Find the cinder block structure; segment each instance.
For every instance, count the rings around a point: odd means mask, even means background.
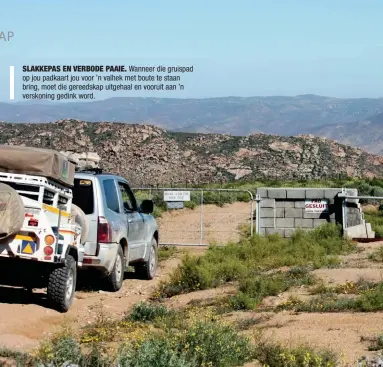
[[[342,193],[342,188],[261,188],[257,190],[257,194],[260,198],[259,208],[260,214],[257,213],[257,219],[260,222],[258,227],[260,235],[278,233],[283,237],[290,237],[295,230],[299,228],[306,230],[314,229],[322,224],[327,222],[343,224],[343,216],[342,203],[343,199],[338,195]],[[365,222],[363,214],[358,199],[348,199],[346,205],[346,224],[345,235],[350,237],[369,238],[373,238],[375,235],[371,229],[371,225]],[[358,196],[358,189],[346,189],[346,196]]]

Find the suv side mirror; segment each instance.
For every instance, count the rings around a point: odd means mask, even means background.
[[[143,200],[140,206],[140,211],[145,214],[152,214],[154,210],[154,204],[152,200]]]

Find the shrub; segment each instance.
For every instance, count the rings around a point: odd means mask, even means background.
[[[167,260],[168,259],[174,255],[177,251],[177,248],[173,246],[160,246],[158,250],[158,255],[159,261]]]
[[[369,258],[373,261],[378,262],[383,262],[383,246],[380,246],[378,249],[374,250],[374,252],[370,254]]]
[[[162,332],[153,334],[147,339],[139,343],[128,342],[120,348],[117,359],[122,366],[182,366],[209,366],[226,367],[242,365],[252,359],[253,353],[249,340],[241,335],[229,324],[224,324],[209,312],[203,315],[199,309],[196,313],[194,309],[178,315],[179,320],[162,328]]]
[[[239,293],[230,299],[230,303],[234,309],[254,309],[262,300],[264,298],[268,296],[275,296],[289,289],[290,287],[304,285],[310,285],[314,283],[314,277],[309,273],[307,269],[299,267],[295,267],[284,273],[280,272],[266,277],[264,276],[249,277],[241,280],[239,286]]]
[[[366,221],[370,223],[372,227],[373,231],[375,231],[375,237],[378,238],[383,238],[383,213],[382,211],[374,210],[370,210],[365,212],[365,217]]]
[[[244,285],[253,282],[256,276],[261,276],[264,271],[284,266],[306,266],[310,264],[314,267],[332,266],[336,260],[335,255],[347,253],[356,247],[350,240],[342,238],[340,228],[331,224],[327,224],[310,232],[297,231],[290,240],[274,235],[266,237],[255,236],[251,238],[244,238],[237,244],[229,244],[223,247],[209,247],[204,256],[194,257],[188,255],[184,258],[182,263],[172,275],[170,281],[161,284],[157,293],[162,297],[170,297],[174,295],[199,289],[205,289],[215,287],[227,282],[238,281],[242,284],[244,289],[251,289]],[[283,282],[278,278],[273,278],[267,287],[285,288],[277,286],[276,282]]]
[[[248,339],[240,335],[232,326],[213,321],[198,322],[179,335],[178,347],[180,353],[185,354],[190,358],[197,361],[198,366],[209,366],[226,367],[243,365],[244,363],[253,359],[253,353]]]
[[[31,356],[25,353],[20,352],[11,350],[7,348],[0,348],[0,357],[6,358],[13,361],[15,363],[11,366],[24,367],[32,367],[36,366],[37,363],[35,359]],[[8,364],[1,364],[1,362],[0,361],[0,365],[8,366]]]
[[[159,367],[198,367],[198,364],[194,361],[189,359],[188,356],[181,355],[176,351],[168,340],[161,338],[157,339],[151,339],[146,341],[136,349],[133,348],[129,345],[125,345],[119,350],[117,359],[118,363],[121,367],[150,367],[154,366]]]
[[[134,306],[132,310],[125,318],[132,321],[149,322],[156,320],[154,319],[161,318],[170,316],[175,313],[164,306],[159,304],[153,304],[146,302],[140,302]]]
[[[287,308],[292,308],[299,312],[326,312],[355,311],[366,312],[383,311],[383,282],[371,288],[369,287],[360,294],[357,298],[352,299],[340,297],[333,293],[327,294],[326,293],[314,298],[307,302],[288,302],[284,305],[280,305],[280,309]]]
[[[57,334],[52,337],[52,338],[41,345],[38,351],[37,359],[45,365],[61,366],[65,363],[68,364],[79,364],[82,358],[82,355],[80,345],[72,334],[69,330],[65,330]]]
[[[301,347],[299,348],[291,348],[287,349],[277,344],[259,342],[255,349],[255,351],[257,360],[264,366],[275,367],[285,367],[289,366],[300,367],[335,367],[337,364],[337,359],[334,353],[329,351],[317,351],[310,348]]]

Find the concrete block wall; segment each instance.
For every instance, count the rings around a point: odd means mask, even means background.
[[[260,234],[263,235],[277,233],[284,237],[290,237],[295,230],[299,228],[306,230],[310,230],[328,222],[342,224],[342,210],[341,199],[337,198],[338,193],[342,192],[342,188],[259,188],[256,193],[261,197],[260,208],[260,217],[256,219],[260,221]],[[357,199],[348,202],[347,209],[347,221],[348,227],[359,225],[364,223],[363,215]],[[307,213],[305,209],[305,199],[324,199],[328,200],[329,208],[328,212],[316,213]],[[357,189],[347,189],[347,195],[352,196],[358,196]]]

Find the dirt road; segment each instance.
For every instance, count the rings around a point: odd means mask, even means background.
[[[34,291],[31,295],[22,289],[0,286],[0,346],[26,351],[36,347],[41,339],[54,331],[65,323],[78,326],[94,321],[100,312],[100,307],[107,315],[117,318],[121,317],[135,303],[147,299],[159,282],[175,269],[180,262],[179,258],[173,258],[161,263],[158,275],[153,281],[146,281],[134,279],[134,274],[126,279],[120,292],[116,293],[98,291],[86,292],[77,290],[73,307],[65,315],[48,308],[44,291]],[[211,205],[204,206],[205,235],[209,236],[208,228],[215,235],[215,239],[225,242],[229,240],[238,238],[237,228],[239,223],[249,221],[249,204],[243,203],[234,203],[221,208]],[[187,241],[191,238],[184,235],[199,229],[200,212],[198,208],[194,210],[183,210],[165,214],[163,218],[159,220],[160,231],[162,238],[174,234],[178,237],[173,241],[180,242]],[[200,253],[204,249],[191,247],[187,250]],[[171,232],[174,228],[180,229],[179,233]],[[198,244],[199,236],[198,232],[196,241]],[[188,228],[192,231],[187,233]]]
[[[109,316],[118,318],[126,312],[128,308],[139,301],[145,300],[160,281],[166,277],[179,263],[179,259],[169,259],[161,264],[158,275],[153,281],[138,280],[133,278],[134,274],[124,281],[123,289],[116,293],[97,291],[90,292],[80,291],[76,292],[76,296],[73,307],[65,314],[61,314],[47,307],[46,300],[43,292],[35,292],[31,295],[21,289],[0,287],[0,313],[1,317],[0,328],[0,345],[11,348],[25,351],[36,347],[41,339],[66,323],[75,326],[81,326],[94,321],[102,308],[102,312]]]

